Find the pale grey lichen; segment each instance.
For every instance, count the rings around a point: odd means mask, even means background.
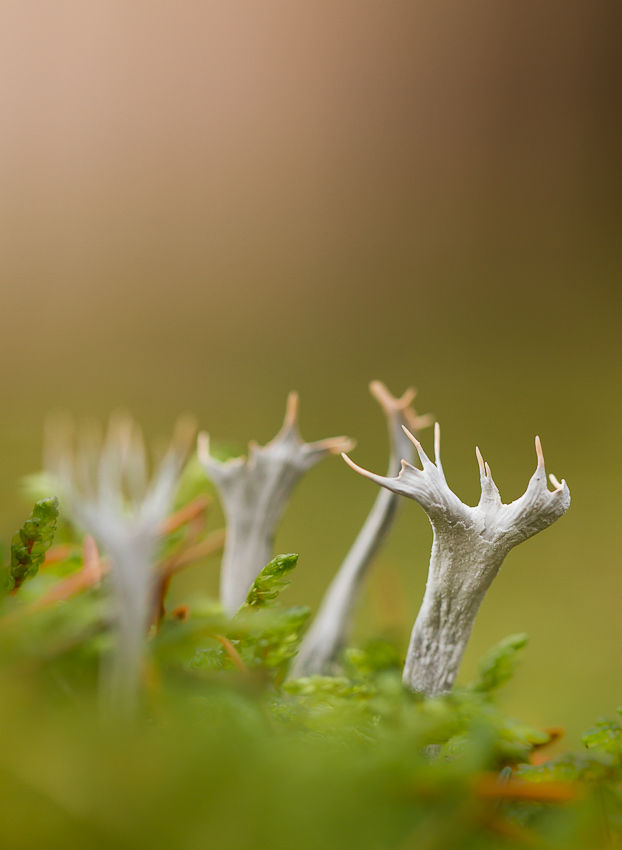
[[[364,524],[324,596],[317,614],[302,642],[291,668],[290,677],[295,678],[317,674],[321,675],[339,672],[339,657],[347,640],[361,585],[375,555],[388,534],[396,515],[400,499],[397,494],[382,490],[378,495]],[[433,422],[430,416],[418,416],[411,406],[417,390],[410,388],[399,398],[394,397],[382,382],[373,380],[370,384],[370,392],[379,403],[387,420],[390,448],[390,455],[387,477],[398,474],[401,458],[412,460],[412,444],[402,429],[406,425],[415,433]]]
[[[248,590],[259,573],[273,556],[273,539],[292,491],[302,475],[329,454],[337,454],[350,449],[355,444],[347,437],[337,437],[306,444],[302,439],[298,427],[298,394],[293,392],[288,397],[286,413],[282,428],[274,439],[263,447],[250,442],[248,457],[240,457],[221,462],[210,455],[208,434],[201,433],[198,440],[199,458],[207,475],[218,488],[227,522],[227,535],[221,568],[220,595],[222,606],[232,616],[245,601]]]
[[[415,500],[426,512],[433,528],[433,544],[425,595],[411,635],[404,672],[404,683],[412,689],[433,696],[450,690],[455,680],[481,602],[511,548],[549,526],[565,513],[571,503],[567,484],[549,476],[555,490],[548,490],[540,439],[536,438],[537,468],[523,496],[508,505],[503,504],[489,468],[476,449],[481,481],[481,497],[477,507],[467,506],[451,491],[444,476],[440,456],[440,428],[435,428],[435,464],[430,460],[415,437],[408,434],[418,452],[423,469],[418,469],[403,459],[398,477],[385,477],[368,472],[355,464],[344,454],[344,458],[353,469],[392,492]]]
[[[58,477],[63,497],[63,506],[80,527],[92,534],[109,556],[113,607],[114,641],[112,651],[101,660],[101,691],[104,710],[109,714],[131,716],[136,710],[143,676],[147,633],[154,603],[155,561],[162,525],[177,487],[182,469],[195,432],[195,424],[188,419],[179,420],[169,447],[153,473],[149,474],[147,454],[141,432],[129,416],[119,414],[111,417],[104,441],[93,431],[81,431],[75,444],[72,422],[65,420],[52,423],[47,448],[48,469]]]

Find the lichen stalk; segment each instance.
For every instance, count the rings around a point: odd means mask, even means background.
[[[383,488],[379,493],[368,516],[354,542],[323,597],[319,610],[303,640],[290,670],[290,678],[339,673],[339,657],[348,638],[361,586],[378,550],[386,539],[397,514],[400,500],[398,495]],[[390,455],[387,476],[394,476],[399,472],[401,458],[412,460],[413,446],[401,426],[407,426],[415,433],[433,422],[430,416],[418,416],[411,406],[417,390],[410,388],[399,398],[394,397],[382,382],[373,380],[370,384],[370,392],[380,405],[385,416],[389,435]]]
[[[433,542],[425,595],[411,635],[404,671],[404,683],[413,690],[434,696],[450,690],[455,680],[481,603],[509,551],[515,546],[549,526],[565,513],[571,503],[567,484],[549,476],[555,490],[548,491],[541,441],[536,437],[537,468],[523,496],[508,505],[503,504],[489,468],[476,448],[480,472],[481,498],[477,507],[467,506],[451,491],[444,476],[440,455],[440,428],[435,428],[435,464],[430,460],[415,437],[408,434],[416,448],[422,465],[422,470],[403,460],[400,474],[395,478],[379,476],[360,468],[344,455],[345,459],[353,469],[391,491],[415,500],[425,511],[433,528]]]
[[[217,485],[227,522],[227,534],[221,567],[220,598],[224,609],[232,616],[245,601],[248,590],[259,573],[272,558],[274,536],[293,490],[302,476],[326,456],[347,450],[355,444],[346,437],[331,438],[307,444],[301,438],[298,427],[298,394],[290,393],[283,425],[276,437],[264,447],[250,442],[248,458],[240,457],[221,462],[210,454],[208,434],[200,433],[198,444],[199,458],[207,475]]]
[[[101,703],[106,716],[133,717],[137,711],[143,678],[147,635],[153,604],[153,592],[157,576],[155,563],[162,523],[170,507],[195,430],[194,423],[187,418],[179,421],[167,452],[153,474],[149,476],[147,455],[141,432],[128,416],[119,415],[111,417],[104,445],[83,432],[78,448],[74,447],[72,429],[68,423],[54,427],[48,446],[48,466],[59,478],[66,508],[77,523],[97,540],[109,556],[110,564],[109,577],[112,601],[111,620],[115,632],[111,652],[102,658],[100,681]]]

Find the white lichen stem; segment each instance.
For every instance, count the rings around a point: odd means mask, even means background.
[[[155,564],[162,523],[170,507],[195,430],[194,423],[187,419],[180,420],[167,453],[151,477],[148,473],[146,449],[140,432],[130,418],[123,415],[112,417],[103,446],[83,433],[81,444],[76,451],[70,427],[57,425],[52,434],[48,452],[50,468],[58,475],[65,498],[64,504],[77,523],[94,537],[106,552],[110,559],[111,613],[113,640],[110,652],[102,658],[100,682],[101,703],[107,717],[131,717],[136,714],[143,680],[147,634],[153,603],[153,592],[157,576]]]
[[[409,434],[423,464],[421,471],[405,461],[397,478],[379,476],[360,468],[344,455],[345,459],[353,469],[393,492],[413,499],[425,510],[433,528],[433,543],[425,595],[412,632],[404,670],[404,683],[412,689],[433,696],[450,690],[454,682],[482,600],[511,548],[549,526],[565,513],[570,503],[568,486],[551,476],[554,492],[548,490],[540,439],[536,438],[537,468],[523,496],[508,505],[503,504],[488,466],[476,450],[480,470],[481,498],[477,507],[468,507],[451,491],[446,482],[440,459],[440,431],[437,424],[435,431],[436,464],[430,460],[415,437]]]
[[[383,489],[379,493],[365,522],[324,596],[317,614],[303,640],[290,670],[290,677],[295,678],[317,674],[321,675],[339,672],[339,657],[347,641],[362,583],[375,556],[387,536],[395,518],[399,505],[399,495]],[[412,388],[406,391],[401,398],[395,398],[381,381],[372,381],[369,390],[380,405],[387,420],[390,448],[390,455],[387,477],[398,474],[401,458],[412,459],[413,446],[401,426],[409,426],[415,433],[432,422],[430,416],[417,416],[411,405],[417,391]]]
[[[298,394],[290,393],[283,425],[276,437],[263,448],[255,443],[249,444],[249,456],[221,462],[210,455],[208,434],[199,434],[198,448],[199,458],[208,476],[217,485],[227,523],[227,534],[221,567],[220,598],[224,609],[232,616],[245,601],[248,590],[259,573],[272,558],[274,536],[292,491],[302,475],[329,454],[337,454],[354,444],[344,436],[306,444],[301,438],[298,428]]]

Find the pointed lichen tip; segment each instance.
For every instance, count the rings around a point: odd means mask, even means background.
[[[436,463],[440,466],[441,460],[441,436],[440,425],[438,422],[434,422],[434,443],[435,459]]]
[[[356,445],[356,440],[345,436],[339,436],[324,439],[317,441],[302,444],[301,448],[304,453],[318,453],[341,454],[351,451]]]
[[[412,387],[407,388],[402,395],[398,400],[401,409],[405,409],[411,405],[415,398],[417,394],[417,388],[410,386]]]
[[[329,438],[307,445],[312,447],[313,450],[320,451],[325,451],[331,454],[343,454],[353,449],[356,445],[356,440],[353,439],[346,436],[338,436],[340,437]]]
[[[544,467],[544,457],[540,438],[537,435],[535,438],[535,445],[538,463],[537,462],[538,468]]]
[[[554,486],[555,490],[559,491],[563,489],[565,481],[560,482],[554,474],[550,474],[549,479],[552,485]]]
[[[381,483],[390,479],[386,479],[359,466],[351,460],[347,454],[343,451],[342,456],[343,458],[350,467],[355,471],[364,477],[377,483]]]
[[[408,416],[410,412],[413,417],[408,417],[413,430],[420,431],[434,424],[435,424],[435,418],[433,414],[429,414],[417,415],[412,408],[408,408],[404,413]]]
[[[372,380],[369,385],[369,389],[371,394],[386,412],[400,411],[405,413],[416,396],[416,389],[412,387],[408,388],[400,397],[395,397],[383,382],[378,380]]]
[[[290,391],[287,398],[286,407],[286,411],[284,419],[284,426],[288,426],[291,427],[296,425],[299,411],[299,395],[297,391]]]
[[[374,398],[386,413],[390,412],[396,409],[398,400],[393,395],[382,381],[378,380],[374,380],[369,383],[369,391]]]
[[[112,412],[109,417],[103,445],[109,449],[113,447],[120,449],[123,459],[127,454],[131,444],[134,431],[136,426],[130,413],[124,409],[119,409]]]
[[[485,464],[481,453],[478,446],[476,446],[475,451],[481,476],[485,477],[486,473]]]
[[[418,440],[409,430],[406,426],[402,425],[402,428],[404,432],[410,440],[415,446],[419,450],[417,451],[421,450],[421,444]]]
[[[375,396],[379,394],[388,393],[388,389],[384,383],[378,379],[374,379],[369,382],[368,387],[371,394]]]
[[[350,459],[348,455],[342,451],[341,456],[346,463],[355,471],[365,476],[369,475],[369,473]]]
[[[209,434],[205,431],[200,431],[197,437],[197,454],[199,459],[202,463],[206,463],[210,461],[209,444]]]
[[[239,456],[236,460],[241,461],[245,464],[251,467],[256,463],[257,455],[262,454],[262,448],[256,440],[249,440],[247,447],[247,454]],[[265,447],[263,449],[267,448],[274,443],[274,440]],[[234,458],[230,458],[227,462],[231,462]]]

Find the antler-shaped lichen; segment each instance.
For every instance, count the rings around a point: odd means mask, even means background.
[[[132,714],[136,708],[143,671],[145,644],[153,603],[152,599],[156,577],[155,561],[162,524],[170,506],[195,430],[194,424],[186,419],[179,421],[167,452],[149,481],[147,455],[141,432],[128,416],[119,415],[111,417],[104,443],[92,433],[83,433],[76,449],[70,423],[58,423],[52,432],[48,450],[48,465],[58,475],[66,508],[78,524],[94,536],[109,556],[113,602],[113,619],[116,633],[112,652],[102,665],[102,693],[107,709],[116,714]]]
[[[400,496],[383,489],[378,495],[364,524],[325,594],[317,614],[301,645],[300,649],[293,663],[290,675],[295,678],[309,675],[334,673],[339,655],[346,643],[360,587],[374,556],[387,536],[397,512]],[[413,446],[402,427],[407,426],[415,433],[433,422],[430,416],[418,416],[411,406],[417,390],[410,388],[399,398],[395,398],[381,381],[372,381],[369,390],[380,405],[387,421],[390,446],[390,455],[387,477],[398,474],[401,459],[412,460]]]
[[[379,476],[360,468],[344,454],[344,458],[353,469],[391,491],[415,500],[426,512],[433,528],[433,543],[426,592],[412,632],[404,673],[404,683],[412,689],[433,696],[450,690],[456,677],[481,602],[511,548],[549,526],[565,513],[571,503],[567,484],[549,476],[555,491],[548,491],[541,441],[536,437],[537,468],[523,496],[508,505],[503,504],[489,468],[476,449],[481,481],[481,497],[477,507],[468,507],[451,491],[446,482],[440,459],[440,428],[435,428],[435,464],[430,460],[415,437],[408,434],[416,448],[422,463],[421,471],[405,461],[397,478]]]
[[[288,398],[285,418],[282,428],[272,441],[262,447],[253,442],[249,443],[249,455],[221,462],[210,456],[208,434],[199,434],[199,458],[207,474],[218,487],[227,521],[227,536],[221,569],[220,593],[222,605],[229,614],[233,615],[245,601],[248,590],[264,566],[271,560],[274,534],[288,502],[291,492],[302,475],[326,456],[349,450],[354,442],[345,437],[331,438],[311,443],[304,443],[298,429],[298,394],[292,391]]]

